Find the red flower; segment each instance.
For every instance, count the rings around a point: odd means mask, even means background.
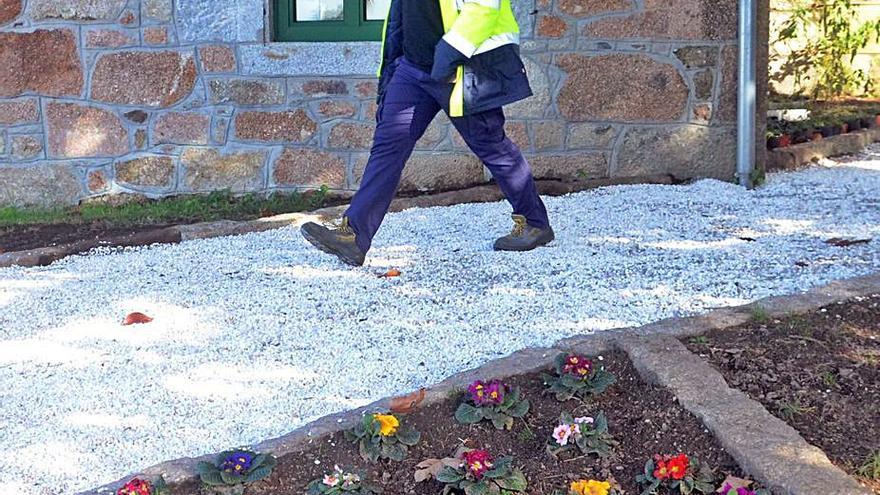
[[[134,478],[117,491],[117,495],[152,495],[153,487],[149,481],[138,478]]]
[[[689,466],[689,459],[687,455],[683,453],[681,453],[668,460],[667,467],[670,477],[675,480],[681,480],[686,476]]]
[[[566,359],[563,368],[564,373],[573,375],[584,378],[588,375],[592,369],[593,364],[591,360],[581,355],[569,355]]]
[[[653,475],[655,479],[661,480],[665,480],[669,478],[669,473],[666,462],[662,459],[658,459],[656,462],[656,466]]]
[[[656,465],[653,475],[655,479],[662,480],[672,479],[675,480],[681,480],[686,476],[689,466],[689,459],[686,454],[682,453],[675,456],[663,455],[665,456],[654,455]]]
[[[466,470],[478,480],[489,470],[493,467],[491,455],[485,450],[471,450],[461,455],[465,463]]]

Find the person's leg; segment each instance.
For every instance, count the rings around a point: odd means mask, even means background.
[[[365,253],[369,250],[373,239],[385,216],[398,187],[404,166],[411,154],[416,142],[423,134],[440,109],[434,98],[423,89],[418,81],[408,75],[407,70],[399,66],[388,86],[378,116],[378,121],[373,144],[360,186],[345,214],[356,235],[358,247]]]
[[[520,150],[506,135],[504,129],[505,120],[502,109],[500,108],[474,114],[450,119],[471,150],[479,157],[491,173],[513,208],[514,214],[524,216],[530,226],[540,229],[548,229],[550,225],[546,209],[538,193],[530,166]]]

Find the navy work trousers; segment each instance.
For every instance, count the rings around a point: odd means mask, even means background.
[[[435,81],[426,73],[401,58],[391,79],[386,88],[382,103],[379,107],[373,145],[359,188],[345,214],[355,232],[359,248],[366,253],[386,214],[399,185],[403,169],[415,145],[439,111],[447,108],[453,84]],[[542,228],[550,226],[546,210],[538,194],[530,167],[520,150],[505,134],[503,110],[499,108],[475,114],[449,119],[472,151],[478,156],[489,170],[512,206],[515,214],[523,215],[531,226]]]

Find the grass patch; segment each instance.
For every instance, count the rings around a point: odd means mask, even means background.
[[[44,209],[24,209],[12,207],[0,208],[0,227],[21,226],[40,224],[104,222],[115,225],[145,225],[162,223],[208,221],[223,219],[239,220],[255,218],[273,214],[290,213],[314,209],[323,206],[327,200],[328,189],[323,187],[319,190],[307,192],[274,193],[266,196],[252,193],[237,196],[228,190],[216,191],[206,195],[189,195],[142,202],[132,202],[121,205],[99,204],[86,204],[70,208]]]
[[[856,470],[857,474],[862,477],[873,480],[880,480],[880,450],[877,450],[869,456],[865,463]]]
[[[816,409],[816,408],[804,406],[797,402],[792,403],[788,402],[783,402],[779,404],[779,413],[788,421],[792,421],[798,416],[812,412]]]
[[[750,310],[751,319],[754,323],[761,324],[765,324],[769,323],[771,319],[769,311],[765,308],[761,306],[753,306]]]

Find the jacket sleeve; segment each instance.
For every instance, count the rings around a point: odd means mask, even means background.
[[[381,101],[387,86],[390,81],[396,67],[395,61],[403,54],[403,43],[402,12],[400,0],[392,0],[389,9],[385,34],[384,38],[381,68],[378,75],[379,77],[377,101]]]
[[[438,44],[435,50],[434,64],[432,70],[432,78],[442,81],[450,79],[455,73],[457,67],[474,55],[480,45],[490,37],[493,32],[500,14],[500,0],[466,0],[459,15],[451,27]]]

